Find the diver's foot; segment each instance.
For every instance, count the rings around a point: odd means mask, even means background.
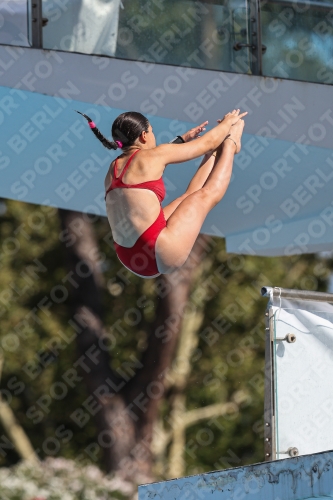
[[[231,127],[229,136],[224,140],[230,140],[234,142],[235,146],[235,154],[239,153],[241,149],[241,139],[243,131],[245,124],[244,120],[240,119],[238,122]]]

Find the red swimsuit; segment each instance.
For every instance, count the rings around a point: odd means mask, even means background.
[[[115,249],[118,257],[124,266],[136,274],[143,277],[153,277],[160,274],[157,266],[155,252],[155,246],[157,238],[161,231],[166,227],[166,223],[163,211],[161,206],[159,215],[155,222],[142,233],[132,247],[124,247],[114,242]],[[165,196],[165,187],[162,177],[157,180],[149,181],[137,184],[127,184],[123,183],[122,179],[130,164],[132,159],[140,150],[137,150],[132,154],[119,177],[116,177],[117,162],[118,158],[116,159],[114,167],[113,177],[111,185],[106,192],[106,196],[111,190],[119,188],[134,188],[149,189],[155,193],[160,203],[162,202]]]

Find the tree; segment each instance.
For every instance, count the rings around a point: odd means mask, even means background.
[[[160,278],[161,290],[166,290],[163,300],[158,303],[155,320],[151,325],[146,349],[133,377],[125,382],[110,366],[109,353],[101,347],[105,334],[101,304],[101,275],[98,264],[99,249],[88,218],[78,212],[60,210],[60,215],[63,229],[71,243],[66,245],[67,260],[74,285],[72,289],[72,307],[75,318],[84,327],[78,338],[78,355],[85,358],[89,352],[94,354],[87,361],[87,367],[83,372],[89,395],[95,395],[98,408],[95,413],[95,419],[103,447],[105,464],[108,471],[119,471],[125,477],[137,476],[146,480],[152,480],[152,468],[153,458],[151,447],[154,424],[158,416],[159,404],[165,393],[165,375],[170,368],[177,344],[194,272],[204,251],[204,237],[200,238],[186,264],[181,271]],[[106,394],[105,379],[109,385]]]
[[[147,478],[162,478],[248,464],[263,460],[264,316],[267,301],[260,296],[260,286],[265,285],[326,291],[332,267],[332,257],[324,255],[308,255],[278,258],[266,258],[226,254],[223,239],[205,237],[198,240],[191,268],[163,279],[143,280],[126,271],[115,256],[107,220],[99,217],[63,212],[60,217],[67,219],[61,229],[57,210],[7,200],[7,212],[1,216],[0,231],[0,308],[1,326],[0,347],[4,356],[1,396],[14,413],[17,421],[25,430],[39,458],[61,456],[85,463],[94,463],[105,469],[126,467],[125,458],[131,442],[137,445],[131,462]],[[0,429],[0,465],[11,465],[20,460],[14,445],[4,428]],[[156,382],[157,365],[165,353],[162,376],[152,388],[157,390],[155,399],[146,396],[148,380]],[[123,419],[122,411],[139,395],[137,403],[150,411],[144,412],[136,405],[128,410],[138,420]],[[121,414],[121,425],[111,427],[110,418]],[[100,398],[94,398],[91,393],[100,387]],[[71,303],[67,302],[71,286]]]

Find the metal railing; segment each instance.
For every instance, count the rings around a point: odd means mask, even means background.
[[[114,26],[112,35],[117,39],[116,50],[106,53],[97,48],[86,49],[87,45],[75,43],[72,48],[64,48],[53,42],[54,34],[67,29],[66,35],[73,37],[80,36],[76,31],[76,25],[71,26],[71,18],[69,12],[77,3],[75,14],[82,11],[79,0],[68,4],[61,14],[62,18],[57,22],[51,14],[49,23],[47,11],[43,18],[43,7],[53,5],[50,0],[27,0],[29,42],[31,47],[41,49],[67,50],[95,55],[181,66],[186,65],[194,67],[264,76],[271,76],[323,83],[333,83],[333,72],[331,50],[333,50],[333,15],[333,2],[318,0],[249,0],[180,0],[176,2],[172,0],[158,0],[164,7],[160,13],[156,11],[146,26],[139,18],[142,14],[140,1],[119,2],[118,22],[119,30],[131,30],[132,43],[123,43]],[[168,44],[168,36],[179,37],[179,31],[172,33],[175,19],[172,15],[180,5],[193,10],[193,6],[200,7],[210,12],[208,16],[199,13],[199,17],[192,17],[192,34],[183,45],[182,33],[177,46],[173,45],[166,58],[149,60],[154,45],[158,44],[157,51],[160,55]],[[196,59],[190,52],[201,47],[200,42],[206,43],[204,37],[212,31],[217,33],[212,52],[209,57],[206,48]],[[158,24],[158,13],[164,19]],[[139,19],[139,24],[134,23],[135,18]],[[189,54],[185,53],[187,43]],[[87,26],[89,29],[89,20],[87,16]],[[273,66],[280,64],[278,70]]]

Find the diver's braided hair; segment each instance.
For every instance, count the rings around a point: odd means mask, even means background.
[[[105,147],[110,150],[112,150],[110,149],[116,150],[119,146],[116,142],[110,141],[102,134],[96,126],[96,125],[90,117],[85,114],[80,112],[81,111],[75,111],[80,114],[87,120],[90,127],[92,131],[97,138],[103,145]]]
[[[109,141],[99,130],[91,118],[85,114],[77,111],[80,114],[86,119],[93,133],[106,148],[115,150],[119,148],[125,149],[133,145],[136,140],[141,134],[143,131],[148,132],[149,127],[149,123],[148,119],[138,112],[125,112],[118,116],[113,123],[112,128],[112,136],[115,141]]]

